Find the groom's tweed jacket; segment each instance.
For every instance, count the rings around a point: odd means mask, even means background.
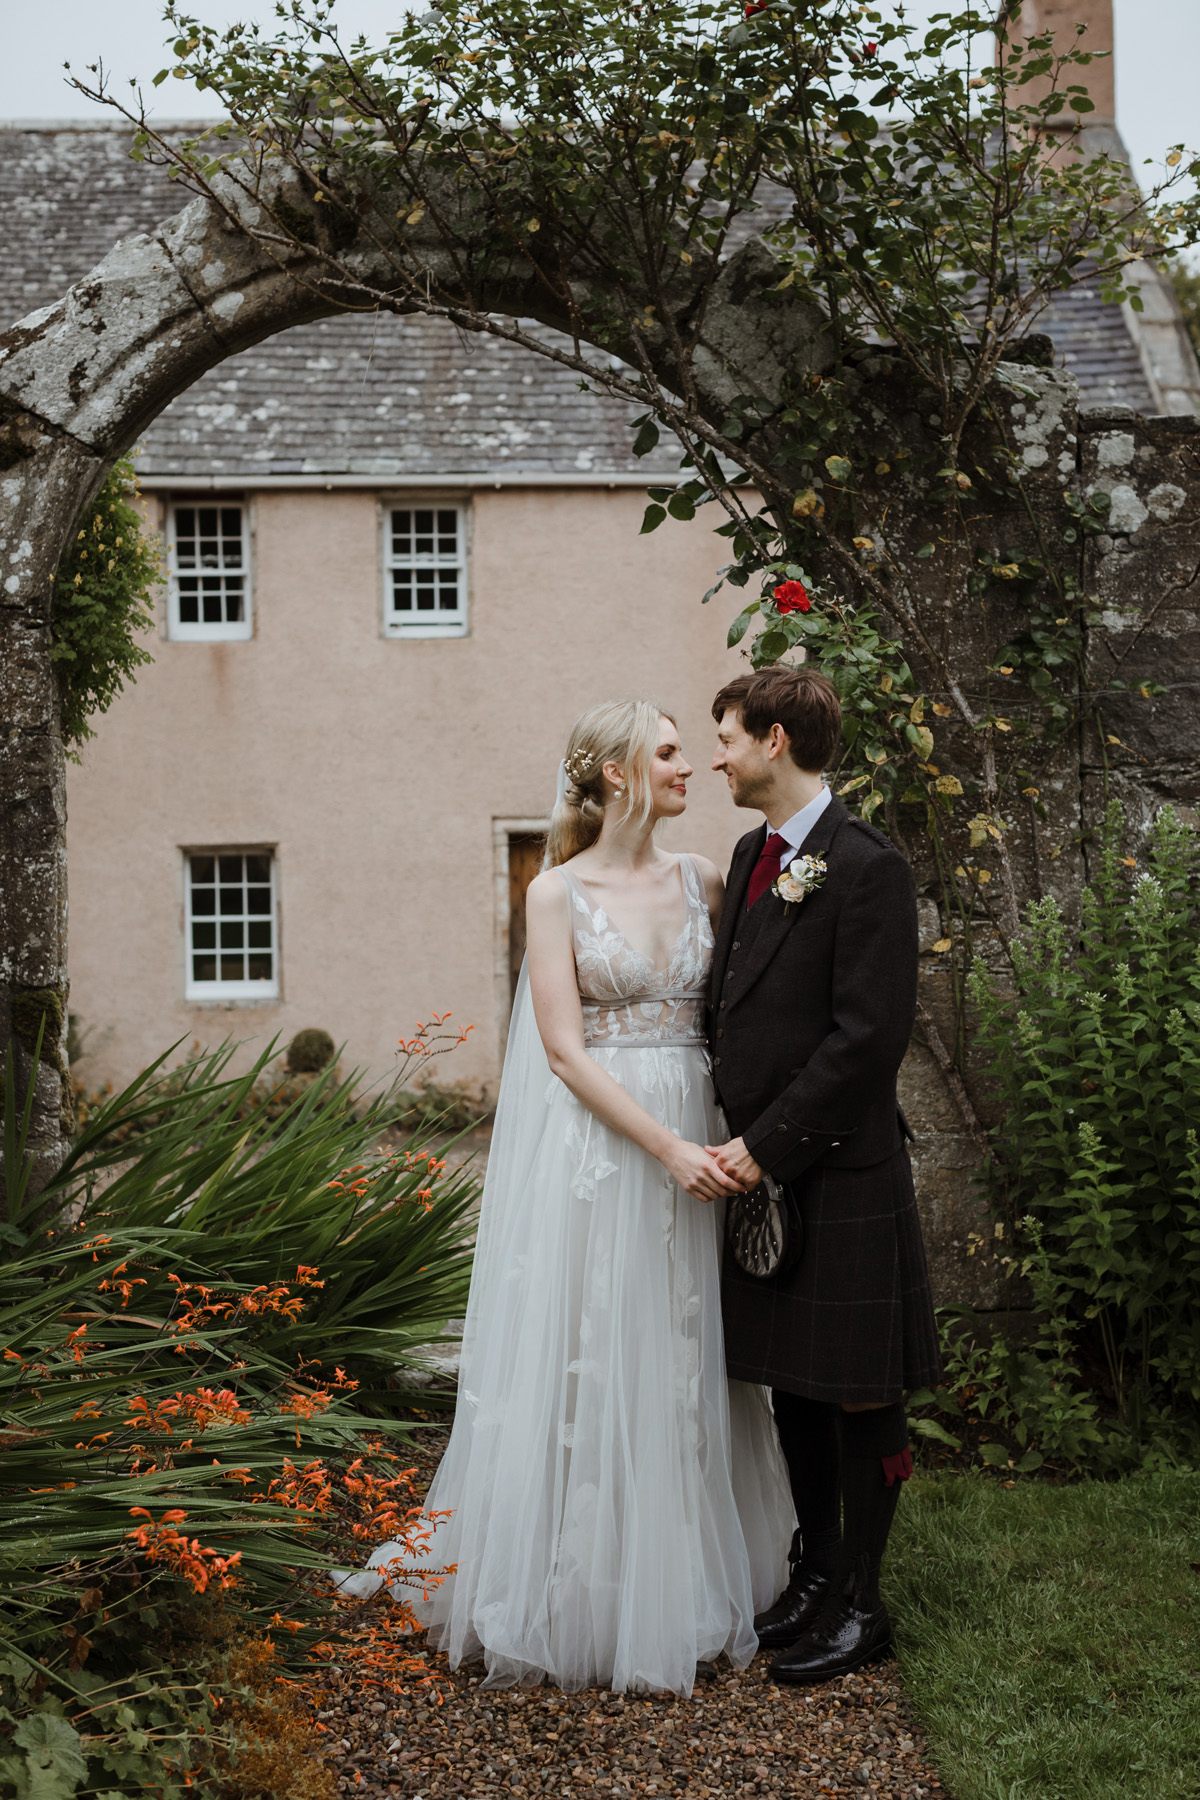
[[[728,1373],[829,1401],[887,1401],[937,1376],[936,1338],[921,1238],[896,1091],[896,1074],[911,1037],[916,1002],[917,932],[914,886],[908,864],[884,836],[833,799],[802,846],[802,854],[822,857],[828,870],[820,887],[788,907],[770,889],[747,910],[748,880],[767,836],[765,826],[741,840],[734,854],[713,963],[712,1044],[715,1086],[733,1136],[741,1136],[757,1162],[797,1194],[805,1220],[806,1246],[801,1263],[777,1282],[745,1277],[727,1256],[723,1280]]]

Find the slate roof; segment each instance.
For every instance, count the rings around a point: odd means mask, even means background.
[[[664,445],[652,459],[632,458],[626,404],[580,392],[575,374],[496,339],[459,332],[441,320],[341,316],[290,330],[218,366],[169,406],[149,432],[139,469],[142,479],[222,476],[252,483],[256,476],[325,475],[408,478],[441,474],[645,475],[676,469],[678,454]],[[151,229],[185,199],[161,172],[129,160],[127,128],[34,122],[0,128],[0,328],[58,297],[126,235]],[[1085,406],[1127,405],[1147,414],[1155,409],[1124,315],[1086,286],[1062,298],[1036,322],[1081,384]]]
[[[1144,414],[1153,414],[1156,410],[1140,357],[1121,308],[1103,301],[1095,283],[1084,283],[1057,296],[1051,305],[1036,319],[1033,329],[1052,338],[1056,359],[1074,375],[1080,386],[1082,406],[1096,408],[1122,404]]]

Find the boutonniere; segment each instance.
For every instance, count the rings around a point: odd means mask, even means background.
[[[827,873],[826,863],[821,857],[810,855],[800,855],[786,868],[782,870],[773,885],[773,891],[787,906],[794,903],[798,904],[821,885]]]

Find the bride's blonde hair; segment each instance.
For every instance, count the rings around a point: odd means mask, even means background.
[[[543,865],[546,870],[569,860],[597,841],[604,819],[604,765],[611,761],[623,765],[625,782],[624,814],[638,825],[649,817],[652,805],[649,771],[659,742],[660,719],[676,720],[665,709],[646,699],[607,702],[589,709],[574,725],[564,758],[565,792],[552,813]]]

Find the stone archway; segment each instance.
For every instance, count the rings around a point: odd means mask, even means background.
[[[270,207],[291,220],[311,217],[314,244],[325,226],[292,176],[270,183],[254,176],[255,199],[232,178],[218,181],[218,201],[198,196],[154,231],[125,238],[56,304],[29,315],[0,336],[0,933],[0,1050],[14,1038],[27,1054],[38,1026],[44,1025],[46,1047],[39,1074],[30,1147],[42,1172],[53,1167],[62,1150],[69,1083],[66,1064],[67,908],[65,773],[49,620],[55,574],[70,533],[111,467],[173,399],[215,366],[275,333],[342,311],[355,296],[328,287],[328,269],[295,242],[271,244]],[[727,263],[709,294],[693,380],[697,409],[720,418],[740,391],[777,391],[788,365],[823,366],[832,356],[821,318],[808,306],[782,306],[768,291],[778,280],[778,266],[759,238],[750,238]],[[543,292],[533,290],[528,265],[504,252],[495,258],[496,277],[482,302],[490,312],[561,327]],[[365,230],[358,243],[338,244],[338,264],[354,270],[374,293],[396,288],[396,268]],[[434,267],[444,253],[433,236],[413,248]],[[694,300],[682,284],[680,311]]]

